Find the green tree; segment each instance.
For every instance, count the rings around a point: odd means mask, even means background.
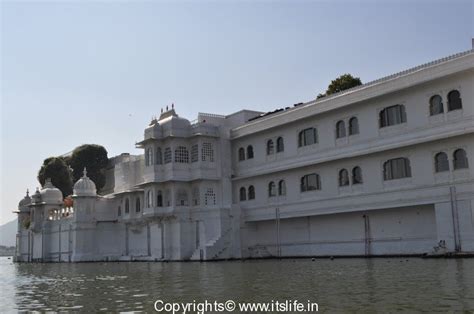
[[[359,77],[354,77],[350,74],[343,74],[337,78],[333,80],[332,80],[327,89],[325,94],[319,94],[317,95],[317,99],[319,99],[328,95],[334,94],[363,84]]]
[[[102,146],[94,144],[86,144],[75,148],[72,153],[69,159],[69,163],[73,170],[74,183],[82,177],[84,167],[87,168],[87,174],[90,179],[93,180],[98,191],[105,185],[105,172],[108,162],[107,150]]]
[[[68,166],[62,157],[50,157],[45,159],[42,166],[39,171],[38,176],[38,180],[43,187],[47,178],[50,178],[53,185],[59,189],[62,193],[64,197],[72,194],[72,174]]]

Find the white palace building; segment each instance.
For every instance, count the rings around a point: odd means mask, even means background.
[[[62,193],[49,181],[31,197],[27,195],[19,204],[16,262],[135,261],[201,260],[309,256],[372,256],[474,253],[474,49],[432,62],[323,98],[266,113],[244,110],[225,116],[200,113],[195,123],[179,117],[174,108],[164,111],[145,128],[143,140],[135,144],[144,151],[142,155],[123,154],[110,160],[105,187],[98,196],[94,183],[85,174],[74,186],[73,207],[64,209]]]

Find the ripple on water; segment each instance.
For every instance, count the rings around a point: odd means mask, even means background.
[[[108,311],[136,311],[153,312],[153,302],[158,299],[174,302],[191,302],[195,300],[224,301],[230,299],[237,301],[308,300],[318,303],[322,311],[346,312],[443,311],[453,312],[474,310],[474,259],[444,260],[402,259],[353,259],[317,260],[313,262],[309,259],[208,263],[135,263],[81,264],[8,264],[0,260],[0,278],[8,278],[2,288],[10,294],[0,293],[0,312],[29,311],[79,311],[83,312]]]

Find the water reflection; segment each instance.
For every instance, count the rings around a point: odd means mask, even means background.
[[[463,311],[474,310],[474,259],[438,259],[426,260],[415,258],[405,259],[316,259],[245,261],[205,263],[92,263],[70,264],[15,264],[5,258],[0,258],[0,270],[3,292],[0,298],[0,312],[20,310],[45,310],[112,311],[153,311],[153,303],[158,299],[174,302],[187,302],[209,300],[225,301],[229,299],[248,302],[279,300],[294,300],[318,302],[320,311],[352,311],[379,312],[404,310],[413,311]]]

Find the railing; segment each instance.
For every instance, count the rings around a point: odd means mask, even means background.
[[[468,55],[474,53],[474,49],[458,53],[439,59],[411,68],[386,76],[368,82],[361,85],[350,88],[318,99],[302,103],[297,104],[292,107],[283,108],[271,113],[279,114],[293,110],[300,107],[314,104],[338,97],[352,92],[358,90],[397,78],[408,74],[416,72],[420,70],[449,61]],[[251,122],[267,116],[261,116],[248,122]]]
[[[355,90],[360,89],[380,83],[386,81],[405,75],[416,72],[416,71],[448,61],[467,55],[474,53],[474,49],[462,52],[439,59],[411,68],[402,71],[365,83],[361,85],[357,86],[338,92],[322,98],[318,100],[306,103],[307,104],[329,99],[334,98],[338,96]]]
[[[51,211],[48,216],[48,221],[56,221],[58,220],[72,218],[74,214],[74,208],[72,207],[62,207],[64,208],[53,210],[55,211]]]
[[[223,115],[208,113],[198,113],[198,116],[201,117],[219,118],[221,118],[225,119],[226,117],[227,116]]]

